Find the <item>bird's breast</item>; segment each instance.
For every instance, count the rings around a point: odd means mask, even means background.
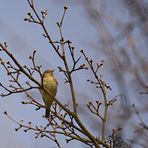
[[[56,95],[57,89],[57,82],[54,77],[50,76],[43,78],[43,83],[44,87],[48,89],[53,95]]]

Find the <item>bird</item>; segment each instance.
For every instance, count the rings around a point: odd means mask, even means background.
[[[42,77],[41,83],[43,87],[43,88],[40,89],[40,92],[42,96],[43,100],[45,104],[45,110],[46,108],[45,113],[45,118],[49,118],[50,114],[50,109],[53,102],[53,97],[55,97],[57,92],[58,83],[53,74],[54,70],[47,70],[43,72]],[[52,98],[48,93],[48,92],[43,89],[47,89],[52,95]]]

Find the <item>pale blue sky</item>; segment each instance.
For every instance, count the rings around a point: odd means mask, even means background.
[[[42,36],[42,31],[40,27],[36,25],[29,23],[23,21],[27,13],[30,9],[27,3],[27,0],[0,0],[0,42],[4,42],[6,41],[10,50],[22,64],[29,64],[28,59],[34,49],[38,50],[37,51],[37,63],[43,65],[43,70],[50,68],[56,69],[55,74],[58,80],[59,84],[57,97],[62,99],[62,101],[66,101],[69,97],[68,86],[63,83],[64,77],[58,72],[57,67],[61,62],[58,57],[51,49],[47,41]],[[98,61],[104,59],[103,55],[96,51],[94,46],[90,46],[96,41],[98,36],[95,31],[91,25],[91,21],[89,22],[86,16],[83,5],[73,5],[71,1],[66,1],[60,5],[53,0],[49,0],[39,1],[36,0],[35,3],[37,7],[38,11],[44,9],[48,9],[48,18],[46,22],[48,30],[54,40],[59,39],[59,34],[56,22],[60,20],[63,12],[63,7],[62,5],[66,4],[69,8],[65,17],[63,30],[65,39],[70,39],[73,43],[76,48],[77,53],[75,54],[79,55],[79,50],[84,49],[86,50],[90,57]],[[18,148],[40,148],[44,146],[44,148],[48,147],[52,144],[45,138],[39,139],[34,139],[34,133],[31,132],[25,133],[21,130],[17,132],[13,131],[16,125],[11,121],[6,118],[2,113],[6,110],[15,118],[19,121],[19,120],[23,119],[27,122],[33,119],[34,122],[38,124],[43,124],[47,121],[44,120],[40,121],[41,117],[45,110],[41,110],[35,113],[33,106],[23,106],[20,102],[24,99],[24,95],[13,95],[5,98],[0,98],[0,109],[1,117],[0,122],[1,126],[0,127],[0,147],[7,148],[11,147]],[[89,73],[87,74],[84,72],[80,72],[74,76],[75,79],[74,83],[76,91],[76,95],[81,97],[79,101],[80,103],[84,103],[86,98],[88,99],[97,98],[98,96],[97,91],[94,91],[94,88],[89,85],[89,87],[85,87],[87,86],[86,80]],[[116,0],[111,0],[111,2],[106,9],[108,13],[112,13],[118,18],[126,22],[129,19],[127,11],[121,5],[123,4]],[[111,67],[107,67],[109,71],[105,70],[105,78],[108,83],[112,86],[113,90],[109,95],[112,97],[118,95],[118,91],[117,86],[113,82],[114,80],[110,73],[108,72],[114,69]],[[0,71],[2,79],[1,81],[8,85],[7,77],[0,66]],[[64,148],[69,147],[67,144],[62,141]],[[35,92],[35,98],[41,95]],[[106,58],[105,64],[109,65],[107,60]],[[112,33],[117,33],[111,29]],[[91,97],[90,92],[94,92]],[[81,148],[81,144],[76,145]],[[87,119],[83,119],[84,120],[87,124]],[[124,15],[120,15],[123,13],[124,11]],[[106,24],[110,27],[110,24]],[[5,56],[2,57],[6,58]]]
[[[10,50],[22,64],[28,64],[28,59],[27,59],[34,49],[38,50],[37,51],[37,55],[38,63],[43,65],[43,71],[47,68],[56,68],[56,76],[58,77],[58,81],[61,81],[59,84],[58,95],[66,98],[62,98],[65,100],[69,95],[66,91],[68,86],[62,87],[64,78],[60,80],[57,68],[57,62],[60,66],[60,61],[53,51],[48,52],[51,48],[45,39],[41,36],[42,32],[39,26],[28,23],[23,21],[27,13],[30,9],[25,0],[22,1],[18,0],[8,1],[10,0],[0,0],[0,42],[8,42],[8,47]],[[24,95],[13,95],[5,98],[1,98],[1,105],[0,109],[1,117],[0,124],[1,122],[0,131],[1,129],[0,140],[0,147],[7,148],[11,147],[20,148],[33,148],[48,147],[52,145],[46,138],[39,139],[38,137],[37,141],[34,137],[34,133],[31,132],[25,133],[21,130],[17,132],[15,132],[16,125],[11,121],[4,116],[3,113],[6,110],[18,121],[23,119],[27,122],[33,119],[34,122],[40,124],[44,123],[46,121],[38,121],[44,113],[44,109],[38,112],[35,112],[33,106],[25,106],[21,105],[21,101],[24,97]],[[93,33],[93,29],[91,30],[83,16],[84,14],[83,7],[73,7],[70,5],[64,21],[64,34],[66,39],[72,40],[77,48],[83,48],[80,46],[80,42],[83,41],[83,37],[87,36],[87,39],[90,40]],[[63,6],[55,4],[53,1],[44,0],[44,2],[38,1],[38,3],[35,2],[38,10],[43,8],[48,10],[48,18],[47,22],[50,33],[54,39],[59,39],[59,35],[58,30],[56,23],[60,19],[63,12]],[[2,68],[0,68],[0,72],[2,77],[2,82],[5,84],[9,84],[6,82],[7,78],[5,72],[4,74]],[[64,147],[66,148],[66,143],[62,141],[65,146]],[[89,37],[88,34],[88,29],[89,31]],[[4,55],[3,57],[7,59]]]

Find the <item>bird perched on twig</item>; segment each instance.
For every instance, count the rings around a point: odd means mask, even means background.
[[[48,90],[52,95],[54,97],[56,96],[58,83],[53,74],[54,70],[46,70],[42,75],[42,82],[41,82],[44,88]],[[47,93],[49,92],[44,91],[46,90],[40,89],[41,94],[44,102],[45,104],[46,111],[45,112],[45,116],[47,119],[50,115],[50,108],[53,102],[53,98]]]

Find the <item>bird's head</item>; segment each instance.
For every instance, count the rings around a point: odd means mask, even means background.
[[[53,76],[53,74],[54,70],[46,70],[45,72],[44,70],[43,77],[52,76]]]

